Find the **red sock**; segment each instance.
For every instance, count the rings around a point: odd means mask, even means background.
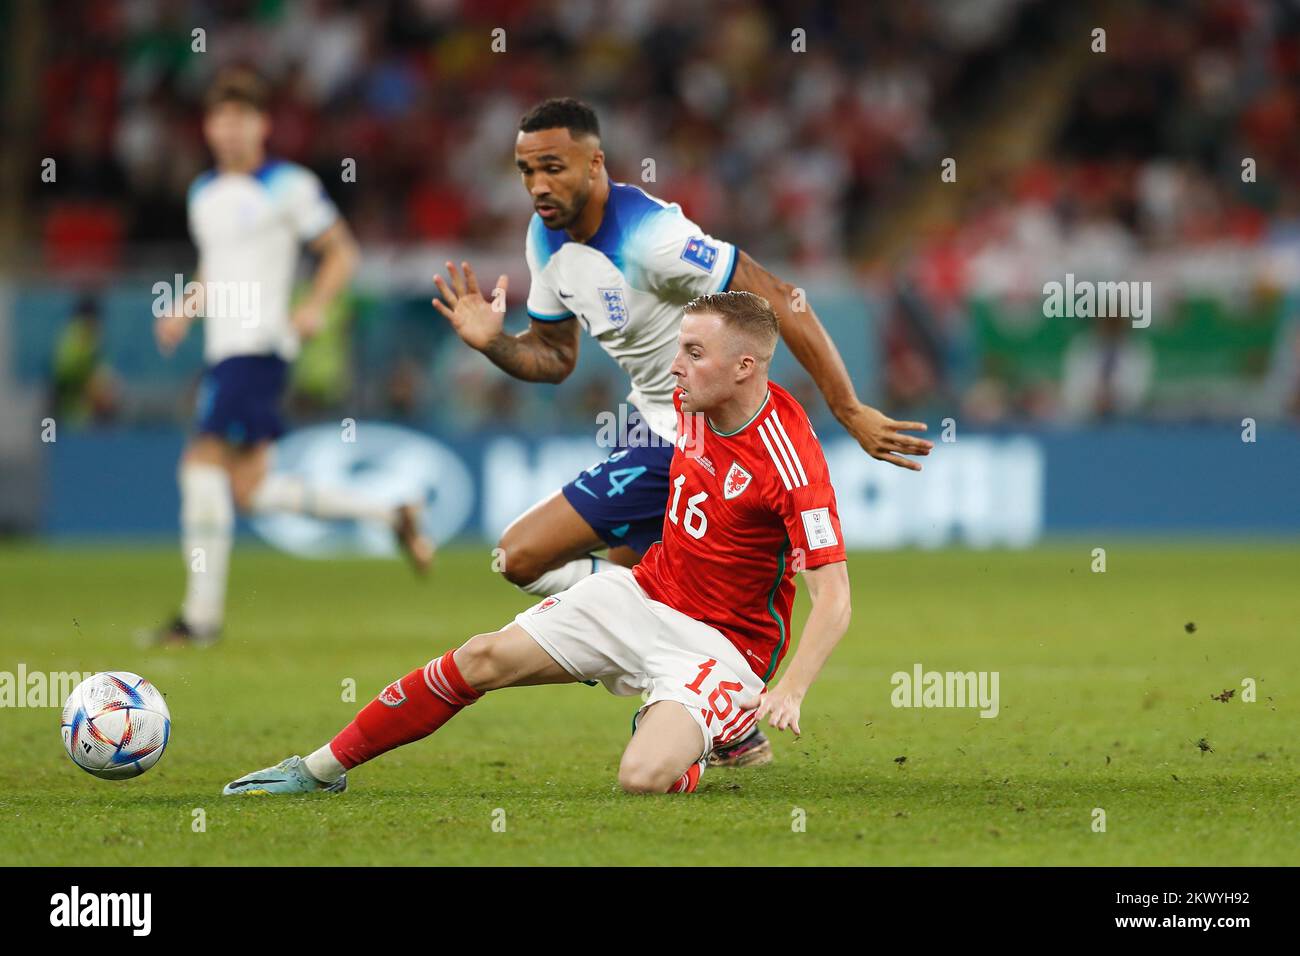
[[[482,696],[466,683],[455,664],[452,650],[393,683],[357,715],[330,743],[331,751],[345,768],[350,769],[399,746],[424,738],[437,730],[463,708]]]
[[[696,791],[702,770],[701,766],[698,762],[691,765],[681,778],[668,789],[668,793],[688,793]]]

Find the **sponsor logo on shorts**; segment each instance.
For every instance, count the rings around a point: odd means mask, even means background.
[[[834,546],[839,543],[830,519],[829,508],[824,507],[800,512],[810,550]]]
[[[733,461],[724,481],[724,499],[733,499],[740,495],[747,488],[753,476],[737,463]]]
[[[560,603],[559,598],[552,596],[547,598],[534,607],[532,613],[536,614],[541,613],[551,608]]]
[[[392,707],[396,707],[405,702],[406,698],[404,691],[399,680],[394,682],[387,686],[379,696],[379,701],[388,706]]]

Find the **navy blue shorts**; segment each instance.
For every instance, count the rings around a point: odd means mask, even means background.
[[[619,448],[606,459],[587,469],[561,489],[566,499],[609,547],[628,546],[642,554],[656,541],[661,540],[663,522],[668,500],[669,474],[674,448],[667,440],[654,444],[642,444]]]
[[[246,445],[279,438],[286,431],[281,414],[280,407],[288,376],[288,363],[274,355],[232,356],[207,369],[200,383],[196,404],[196,430],[202,434],[210,434],[236,445]]]

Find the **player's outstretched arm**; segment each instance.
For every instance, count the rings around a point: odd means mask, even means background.
[[[450,285],[439,275],[433,279],[443,300],[433,299],[432,303],[464,342],[484,354],[501,369],[514,377],[531,382],[558,383],[567,378],[576,365],[580,339],[576,318],[549,322],[532,321],[528,329],[514,336],[504,331],[508,277],[501,275],[489,301],[482,295],[475,274],[467,262],[460,263],[463,274],[449,260],[446,265],[451,280]]]
[[[292,318],[293,325],[301,336],[309,337],[319,332],[323,326],[325,314],[333,301],[349,284],[360,259],[359,247],[345,221],[339,218],[307,247],[320,258],[310,289],[306,297],[295,307]]]
[[[851,618],[850,590],[846,562],[840,561],[803,572],[808,588],[812,606],[793,658],[780,680],[757,700],[742,703],[744,709],[757,709],[757,723],[766,716],[771,727],[780,730],[791,728],[796,735],[802,734],[799,724],[801,703],[832,652],[847,629]]]
[[[770,302],[779,319],[782,338],[803,367],[812,376],[836,418],[872,457],[915,471],[921,470],[921,465],[902,455],[929,455],[933,442],[903,433],[907,430],[926,430],[926,423],[894,420],[859,400],[839,352],[809,304],[803,301],[801,310],[794,309],[794,287],[766,270],[744,251],[737,249],[738,262],[730,288],[759,294]]]

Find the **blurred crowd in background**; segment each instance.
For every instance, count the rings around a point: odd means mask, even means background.
[[[362,242],[451,240],[516,248],[531,210],[521,198],[511,150],[519,117],[537,100],[565,91],[597,104],[614,177],[640,182],[643,158],[656,159],[656,188],[710,228],[770,257],[802,262],[842,258],[882,202],[939,141],[935,103],[951,102],[972,79],[965,72],[1021,8],[1024,0],[977,0],[961,13],[936,0],[903,4],[700,4],[689,0],[433,2],[414,0],[201,3],[138,0],[100,5],[48,3],[55,21],[60,7],[90,18],[80,29],[52,31],[41,77],[43,155],[59,157],[65,187],[46,214],[57,217],[74,199],[97,209],[105,232],[126,243],[184,239],[187,185],[208,164],[197,105],[213,72],[230,60],[254,64],[277,85],[271,151],[312,167],[330,185],[338,183],[341,157],[357,160],[360,189],[333,190]],[[807,31],[807,54],[775,55],[796,28]],[[191,53],[195,25],[205,28],[207,54]],[[47,240],[57,248],[64,222],[45,224]],[[492,52],[490,31],[500,27],[504,52]]]
[[[276,84],[271,151],[315,169],[366,248],[423,245],[520,255],[529,208],[513,167],[512,142],[521,113],[546,95],[578,95],[598,107],[611,174],[676,203],[712,234],[735,242],[800,285],[805,276],[845,273],[862,286],[862,315],[879,340],[879,380],[859,389],[898,415],[959,414],[979,423],[1237,416],[1245,398],[1262,418],[1300,415],[1300,5],[1266,0],[1160,0],[1074,5],[1043,0],[754,2],[535,0],[305,0],[137,0],[89,5],[50,0],[37,83],[42,104],[32,152],[58,160],[58,190],[34,190],[26,220],[43,277],[96,275],[50,359],[51,395],[90,422],[118,416],[123,383],[98,348],[97,292],[143,248],[167,248],[176,269],[190,269],[184,202],[189,183],[208,164],[197,105],[211,73],[231,60],[254,64]],[[364,400],[370,412],[417,419],[432,376],[455,354],[424,297],[411,299],[401,324],[429,346],[375,358],[352,340],[378,319],[363,297],[343,307],[298,390],[304,414]],[[1121,321],[1045,319],[1042,283],[1065,276],[1154,281],[1157,322],[1141,332]],[[1015,162],[968,163],[966,152],[990,128],[1028,137],[1038,76],[1056,112]],[[527,385],[476,373],[472,405],[504,424],[527,415]],[[621,377],[612,364],[581,385],[579,406],[619,400]],[[908,216],[919,196],[948,189],[950,210],[936,223]],[[957,157],[956,183],[940,179],[941,160]],[[1105,52],[1092,52],[1092,27],[1106,24]],[[340,181],[343,159],[356,159],[357,183]],[[1074,68],[1039,72],[1071,50]],[[195,26],[204,28],[206,53],[193,52]],[[492,52],[491,30],[500,27],[506,51]]]

